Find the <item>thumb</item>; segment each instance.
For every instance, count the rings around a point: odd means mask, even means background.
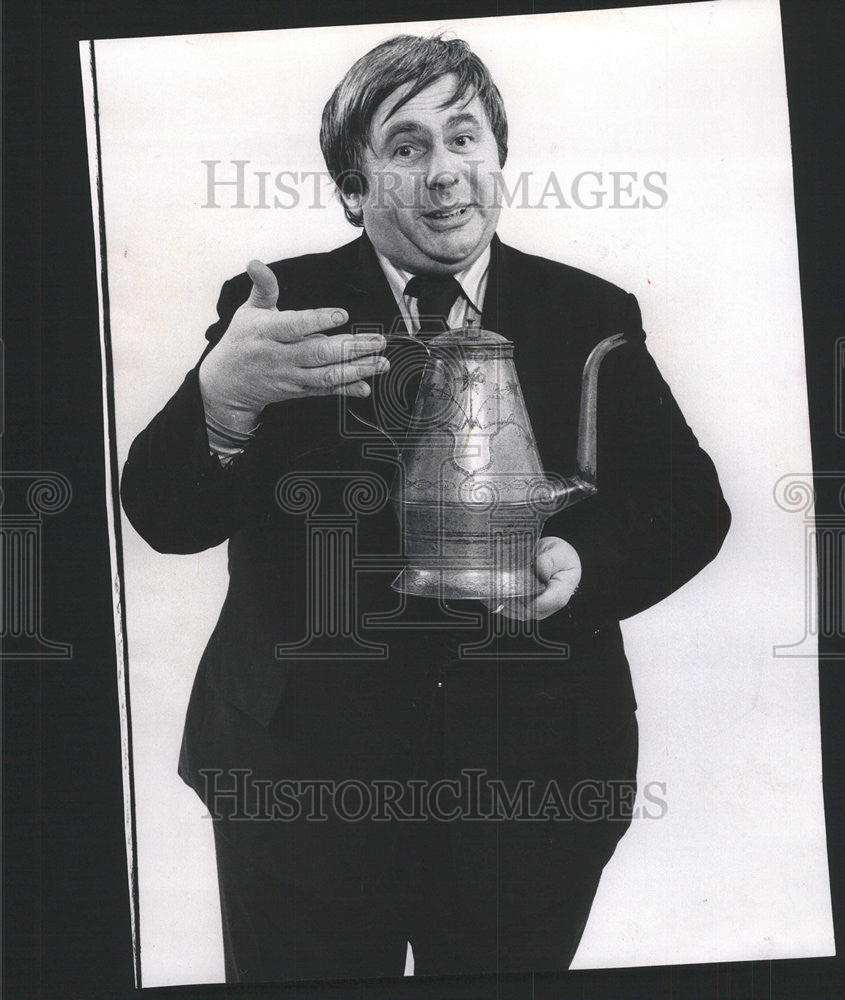
[[[544,585],[548,584],[558,567],[553,555],[550,553],[546,552],[538,554],[535,565],[536,572],[537,576]]]
[[[543,584],[548,584],[555,571],[560,568],[558,564],[559,562],[558,539],[552,536],[546,536],[541,538],[538,545],[535,566],[537,576]]]
[[[259,308],[272,309],[276,307],[279,294],[278,284],[275,275],[265,264],[258,260],[251,260],[247,266],[247,273],[252,280],[253,286],[247,305]]]
[[[566,573],[579,567],[580,563],[574,549],[563,540],[554,536],[548,536],[540,540],[536,562],[537,575],[543,583],[548,584],[556,574],[562,572]]]

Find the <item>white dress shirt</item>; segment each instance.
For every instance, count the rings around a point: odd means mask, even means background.
[[[481,316],[488,277],[491,252],[489,244],[480,257],[468,268],[453,275],[461,287],[463,294],[456,299],[448,318],[448,327],[455,328],[470,325],[480,325]],[[410,334],[414,337],[419,331],[418,304],[416,297],[405,295],[405,289],[414,273],[399,269],[383,255],[376,250],[378,259]]]

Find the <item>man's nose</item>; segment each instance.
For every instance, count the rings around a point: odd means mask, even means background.
[[[426,186],[431,190],[445,191],[455,185],[459,179],[459,163],[457,155],[441,143],[432,150],[426,165]]]

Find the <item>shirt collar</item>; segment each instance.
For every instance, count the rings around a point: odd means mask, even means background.
[[[458,281],[465,296],[479,313],[482,313],[483,282],[489,266],[491,252],[489,244],[478,259],[465,270],[455,273],[454,277]],[[413,273],[396,267],[388,258],[376,250],[377,257],[396,301],[400,303],[404,301],[405,288],[409,280],[413,277]]]

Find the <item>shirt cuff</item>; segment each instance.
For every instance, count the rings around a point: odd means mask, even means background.
[[[255,436],[260,424],[258,424],[248,432],[237,431],[225,426],[211,413],[206,409],[205,415],[206,431],[210,450],[212,454],[217,456],[222,466],[226,467],[238,455],[242,453]]]

